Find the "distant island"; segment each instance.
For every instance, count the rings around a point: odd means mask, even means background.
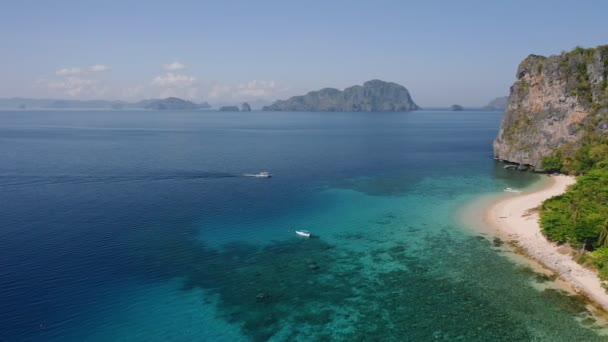
[[[184,110],[207,109],[211,107],[207,102],[199,104],[186,100],[174,97],[170,97],[168,98],[162,99],[146,100],[136,103],[144,106],[142,107],[146,109],[159,110]]]
[[[450,107],[450,109],[453,111],[462,111],[464,109],[461,105],[455,104]]]
[[[509,96],[504,96],[502,97],[498,97],[489,102],[486,106],[482,107],[482,109],[487,110],[497,110],[495,111],[501,110],[505,110],[507,107]]]
[[[295,96],[285,100],[280,100],[269,106],[265,106],[262,110],[271,111],[311,111],[334,112],[385,112],[408,111],[420,109],[413,101],[407,89],[403,86],[395,83],[378,80],[372,80],[360,85],[350,86],[342,91],[334,88],[325,88],[318,91],[312,91],[302,96]]]
[[[237,106],[223,106],[218,109],[221,111],[233,112],[237,112],[239,111],[239,107]]]
[[[244,102],[241,106],[241,111],[245,111],[247,112],[252,110],[250,105],[246,102]]]
[[[50,99],[12,98],[0,99],[0,109],[139,109],[162,110],[184,110],[207,109],[212,108],[207,102],[199,103],[199,104],[186,100],[174,97],[170,97],[163,99],[149,99],[136,102],[130,102],[118,100],[72,100]]]

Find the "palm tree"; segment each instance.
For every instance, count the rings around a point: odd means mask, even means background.
[[[599,247],[608,247],[608,220],[607,220],[603,222],[602,228],[597,242]]]
[[[578,218],[579,218],[581,213],[580,211],[580,207],[577,202],[573,198],[569,198],[568,209],[570,213],[570,217],[574,223],[575,222],[576,222]]]

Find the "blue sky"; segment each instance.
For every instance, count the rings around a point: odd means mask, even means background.
[[[135,100],[163,96],[179,96],[199,101],[222,102],[262,99],[271,100],[326,87],[342,88],[376,78],[403,84],[409,89],[415,101],[422,106],[445,106],[457,103],[467,106],[480,106],[497,96],[507,95],[519,62],[529,54],[556,54],[579,45],[589,47],[608,43],[605,15],[608,11],[608,2],[602,1],[404,1],[157,1],[8,1],[3,1],[0,16],[0,97],[102,98]]]

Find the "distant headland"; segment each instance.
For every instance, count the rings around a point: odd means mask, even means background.
[[[408,111],[420,109],[413,101],[407,89],[403,86],[395,83],[378,80],[366,81],[363,85],[357,85],[349,87],[341,91],[334,88],[325,88],[318,91],[311,91],[305,95],[292,97],[286,100],[280,100],[269,106],[265,106],[262,110],[273,111],[316,111],[339,112],[385,112]]]
[[[456,104],[455,104],[450,107],[450,109],[453,111],[460,111],[464,110],[464,107],[460,105]]]
[[[484,110],[497,110],[495,111],[501,110],[505,110],[507,106],[508,102],[508,96],[504,96],[502,97],[498,97],[489,102],[486,106],[483,107]]]
[[[174,97],[170,97],[162,99],[149,99],[136,102],[130,102],[118,100],[72,100],[50,99],[12,98],[0,99],[0,109],[138,109],[161,110],[185,110],[208,109],[212,107],[206,102],[198,103]]]

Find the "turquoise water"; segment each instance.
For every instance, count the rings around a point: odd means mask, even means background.
[[[606,339],[596,333],[598,327],[580,299],[536,286],[546,280],[528,268],[511,261],[502,248],[467,228],[457,219],[462,205],[482,195],[499,192],[506,186],[521,188],[532,186],[541,179],[533,174],[509,172],[492,159],[491,145],[501,113],[420,111],[409,113],[330,113],[0,112],[0,219],[1,225],[0,258],[6,262],[0,273],[0,340],[73,341],[302,341],[349,340],[418,341],[452,340],[473,341],[590,341]],[[275,175],[270,179],[243,178],[238,174],[267,170]],[[298,238],[293,229],[309,229],[316,238]]]

